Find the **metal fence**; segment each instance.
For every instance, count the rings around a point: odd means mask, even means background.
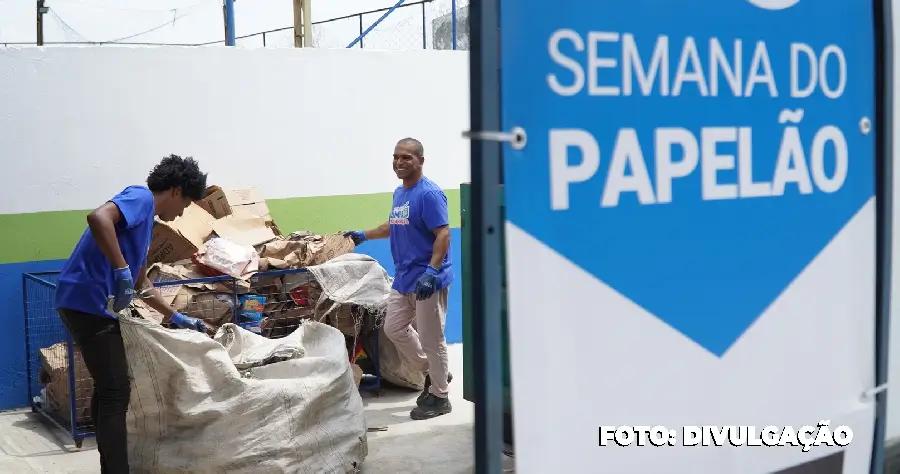
[[[81,448],[83,439],[94,435],[94,428],[90,414],[90,405],[93,383],[79,352],[75,350],[71,337],[55,310],[55,294],[58,272],[23,274],[23,286],[26,369],[29,402],[33,411],[41,414],[72,437],[77,447]]]
[[[452,49],[469,50],[468,0],[418,0],[391,7],[372,10],[320,21],[312,22],[312,46],[319,48],[344,48],[392,50],[430,49],[448,50]],[[256,48],[286,48],[294,46],[294,29],[292,25],[235,37],[237,46]],[[129,42],[46,41],[44,45],[65,46],[136,46],[163,45],[159,43]],[[181,44],[164,44],[170,46],[209,46],[222,45],[226,42],[222,39],[203,43]],[[0,46],[31,45],[36,43],[18,42],[0,42]]]
[[[421,49],[453,49],[468,50],[468,0],[420,0],[393,7],[382,8],[324,20],[312,22],[312,46],[319,48],[342,48],[396,50]],[[236,37],[236,45],[246,47],[292,47],[294,43],[294,26],[287,26]],[[196,45],[205,46],[224,44],[224,39]]]

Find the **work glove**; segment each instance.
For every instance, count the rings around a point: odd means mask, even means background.
[[[134,284],[130,270],[127,264],[125,267],[114,271],[115,281],[115,293],[113,297],[113,301],[112,308],[114,313],[118,313],[126,308],[131,304],[134,294]]]
[[[186,316],[178,312],[174,312],[171,318],[172,324],[184,329],[192,329],[204,333],[207,331],[206,326],[202,320]]]
[[[365,231],[347,231],[342,234],[346,237],[350,237],[353,241],[356,246],[360,245],[367,240],[366,236]]]
[[[438,272],[435,268],[428,266],[425,272],[417,281],[415,291],[417,300],[422,301],[431,297],[435,292],[439,286],[439,282],[437,276]]]

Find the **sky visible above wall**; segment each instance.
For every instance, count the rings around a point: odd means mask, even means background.
[[[114,41],[175,44],[194,44],[222,40],[224,35],[222,15],[222,0],[45,0],[50,11],[45,18],[45,42],[101,42]],[[235,0],[236,36],[292,26],[292,0]],[[422,7],[408,7],[397,11],[374,31],[366,48],[391,49],[412,49],[421,45]],[[0,0],[0,42],[35,42],[35,2],[31,0]],[[396,0],[312,0],[313,22],[392,6]],[[345,47],[359,34],[359,20],[355,18],[314,26],[314,39],[322,47]],[[289,47],[293,43],[291,31],[267,35],[267,45]],[[426,8],[426,17],[433,18],[449,11],[449,0],[438,0]],[[261,36],[238,42],[239,46],[262,46]],[[378,13],[363,17],[364,28],[379,18]]]

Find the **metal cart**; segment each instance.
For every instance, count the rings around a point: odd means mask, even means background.
[[[90,415],[90,399],[93,387],[93,383],[78,352],[74,350],[73,340],[55,310],[55,293],[59,272],[23,273],[24,328],[25,334],[26,370],[29,403],[33,412],[39,413],[52,423],[71,436],[76,446],[80,448],[85,438],[94,436],[95,431]]]
[[[76,446],[80,448],[85,438],[94,436],[95,432],[90,416],[90,402],[93,389],[93,382],[71,337],[55,310],[55,291],[59,272],[23,273],[24,318],[27,382],[30,407],[71,436]],[[174,304],[183,314],[209,321],[231,322],[269,338],[284,337],[313,315],[312,309],[297,303],[304,298],[312,300],[310,295],[288,295],[282,289],[286,280],[295,283],[311,275],[305,268],[259,272],[246,283],[227,276],[188,279],[158,278],[154,283],[168,302]],[[380,331],[373,315],[367,313],[360,316],[364,319],[363,329],[357,337],[348,339],[348,353],[352,361],[360,345],[372,363],[372,371],[364,375],[359,388],[379,396],[382,390],[379,355]],[[254,297],[268,317],[254,321],[241,311],[247,296]],[[340,328],[348,314],[338,314],[329,322]]]

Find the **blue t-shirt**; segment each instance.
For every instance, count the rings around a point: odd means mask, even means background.
[[[393,196],[393,208],[389,216],[391,249],[395,270],[393,289],[404,294],[411,293],[415,290],[416,282],[429,265],[435,240],[434,229],[443,226],[449,225],[447,198],[442,189],[424,176],[417,184],[408,189],[401,186],[396,189]],[[438,271],[438,279],[443,289],[453,282],[451,266],[451,253],[449,248]]]
[[[84,233],[62,270],[57,284],[56,299],[57,308],[69,309],[100,316],[116,317],[107,310],[107,299],[114,294],[115,283],[113,266],[102,253],[88,228]],[[131,271],[133,281],[137,282],[138,272],[146,262],[154,223],[155,210],[153,193],[147,188],[142,186],[130,186],[110,200],[119,208],[122,218],[117,225],[117,240],[125,260]]]

